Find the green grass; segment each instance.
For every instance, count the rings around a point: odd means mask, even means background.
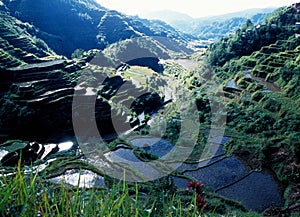
[[[43,179],[41,175],[33,174],[25,175],[19,165],[15,172],[15,175],[7,176],[1,176],[0,181],[2,187],[0,191],[0,216],[36,216],[39,214],[42,216],[128,216],[151,216],[156,210],[156,205],[162,202],[156,198],[150,204],[148,199],[140,194],[138,189],[138,185],[132,185],[129,187],[125,182],[112,184],[109,189],[100,189],[94,188],[90,189],[82,188],[73,188],[66,186],[64,182],[60,184],[55,184]],[[167,198],[161,198],[164,202],[160,211],[169,216],[193,216],[198,210],[183,211],[183,206],[177,196],[173,195],[172,197]]]
[[[124,72],[124,77],[129,80],[131,79],[138,83],[143,87],[147,87],[152,85],[151,84],[155,82],[155,78],[159,77],[158,76],[158,74],[152,70],[146,67],[134,66],[132,66],[132,67]]]
[[[15,170],[14,175],[6,176],[0,176],[0,216],[18,216],[23,217],[40,216],[66,216],[70,217],[75,216],[94,216],[107,217],[124,216],[128,217],[173,216],[183,217],[206,216],[260,216],[259,214],[248,212],[240,205],[223,199],[212,193],[207,192],[205,199],[209,204],[206,210],[197,210],[196,205],[196,198],[193,192],[185,190],[179,190],[170,185],[167,179],[146,183],[139,184],[113,181],[106,181],[108,189],[98,188],[87,188],[71,187],[63,182],[57,184],[43,178],[43,174],[25,174],[20,165]]]

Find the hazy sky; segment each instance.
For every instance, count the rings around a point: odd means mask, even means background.
[[[110,9],[112,9],[131,15],[139,15],[146,12],[157,11],[166,9],[176,11],[182,12],[188,14],[193,17],[199,17],[222,14],[239,11],[251,8],[279,7],[281,6],[290,5],[296,2],[300,2],[300,0],[96,0],[101,5]]]

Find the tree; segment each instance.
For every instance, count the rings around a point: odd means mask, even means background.
[[[74,59],[75,58],[81,58],[84,52],[84,50],[82,49],[77,49],[72,53],[71,57]]]

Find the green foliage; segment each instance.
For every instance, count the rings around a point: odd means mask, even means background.
[[[0,193],[0,215],[3,216],[57,216],[137,216],[145,217],[154,216],[164,216],[193,217],[203,213],[198,211],[195,202],[196,197],[193,193],[185,190],[179,191],[174,185],[170,177],[165,177],[150,183],[133,184],[112,181],[107,182],[109,189],[93,188],[88,189],[79,187],[71,188],[62,181],[59,185],[44,179],[42,174],[24,174],[24,170],[19,165],[12,175],[0,177],[1,188]],[[225,212],[236,213],[242,213],[245,215],[253,216],[255,214],[247,213],[245,209],[232,202],[219,198],[215,194],[208,193],[206,198],[209,204],[205,214],[207,216],[221,216],[220,214]]]
[[[279,83],[283,86],[286,87],[286,92],[287,92],[289,96],[294,96],[298,95],[300,91],[299,87],[300,83],[300,66],[294,62],[291,62],[293,61],[287,63],[280,69],[279,73],[280,73]]]
[[[264,24],[275,24],[280,26],[289,25],[293,25],[297,22],[298,22],[300,16],[296,9],[291,7],[284,7],[286,8],[282,8],[278,9],[267,17],[264,21]]]
[[[263,47],[274,43],[278,40],[285,40],[296,33],[297,31],[294,25],[297,19],[297,13],[292,9],[281,9],[270,16],[269,20],[266,21],[264,25],[254,27],[251,21],[247,21],[247,22],[241,29],[237,30],[235,34],[225,38],[223,38],[218,42],[211,45],[209,49],[209,60],[212,65],[218,66],[222,66],[228,61],[233,58],[239,58],[242,56],[250,55],[252,53],[259,50]]]
[[[245,149],[255,154],[262,164],[262,166],[270,168],[275,172],[277,177],[280,181],[290,185],[299,182],[299,171],[294,167],[292,162],[298,162],[299,151],[298,147],[299,135],[298,130],[300,126],[299,111],[299,104],[297,100],[287,97],[283,92],[273,93],[264,93],[258,90],[249,99],[246,93],[242,94],[241,98],[236,102],[230,102],[227,106],[227,113],[228,127],[232,133],[236,135],[232,141],[225,146],[228,153],[232,153],[238,150]],[[297,97],[299,93],[294,96]]]
[[[185,72],[186,71],[183,67],[178,64],[169,64],[167,63],[163,65],[164,69],[164,74],[169,76],[172,77],[177,78],[181,75],[182,76]]]
[[[77,49],[72,53],[71,58],[81,58],[84,52],[84,50],[82,49]]]
[[[75,50],[80,48],[84,50],[88,50],[96,48],[103,49],[113,43],[132,38],[137,38],[142,36],[157,37],[164,37],[171,41],[176,38],[179,46],[173,46],[175,52],[181,49],[185,51],[191,51],[184,46],[180,46],[181,43],[185,43],[192,38],[190,36],[179,32],[167,24],[160,21],[152,21],[146,20],[133,16],[128,16],[113,10],[109,10],[99,5],[97,2],[89,0],[57,0],[53,1],[41,0],[40,4],[35,4],[35,0],[19,1],[14,1],[4,0],[3,3],[7,9],[11,14],[24,22],[31,23],[40,30],[34,33],[46,42],[56,53],[70,57]]]
[[[28,176],[23,174],[23,171],[18,167],[16,174],[8,177],[1,177],[2,188],[0,192],[1,197],[0,204],[1,216],[35,216],[39,215],[46,216],[111,216],[134,216],[137,212],[136,202],[130,197],[127,185],[114,185],[110,191],[98,189],[92,189],[68,188],[63,182],[59,185],[43,180],[40,176],[32,174]]]
[[[104,51],[105,54],[114,59],[120,60],[124,62],[125,62],[139,58],[148,57],[153,57],[168,58],[168,51],[161,46],[157,46],[158,42],[150,38],[143,37],[141,38],[134,38],[121,41],[117,43],[115,43],[107,47]]]
[[[227,36],[234,33],[237,29],[244,25],[247,20],[246,15],[245,18],[244,15],[242,15],[228,19],[222,17],[222,20],[218,21],[214,21],[208,20],[212,23],[207,23],[203,22],[203,25],[201,22],[193,32],[193,34],[198,35],[199,38],[204,40],[211,39],[217,40]],[[258,24],[262,22],[267,16],[267,13],[258,13],[250,18],[250,19],[253,23]]]
[[[33,26],[27,23],[24,23],[14,17],[7,14],[2,11],[0,11],[0,67],[12,67],[19,66],[25,63],[30,63],[37,62],[38,58],[42,58],[46,56],[55,55],[54,53],[43,40],[39,38],[36,34],[37,29]]]
[[[134,101],[131,106],[131,110],[138,115],[144,112],[146,113],[144,114],[148,114],[157,108],[159,108],[162,104],[163,102],[160,96],[156,93],[148,93],[146,94],[141,96]]]
[[[173,117],[170,115],[166,120],[166,131],[163,138],[169,141],[170,141],[170,143],[175,145],[178,140],[181,128],[180,114]]]

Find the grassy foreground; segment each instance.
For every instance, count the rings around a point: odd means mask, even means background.
[[[126,184],[126,182],[122,182],[111,184],[108,189],[92,188],[73,188],[66,186],[64,182],[57,184],[53,183],[42,178],[44,175],[33,174],[25,175],[23,170],[18,166],[14,175],[0,177],[0,216],[24,216],[28,217],[33,216],[99,216],[126,216],[130,217],[135,216],[182,216],[186,217],[203,216],[259,216],[258,214],[245,212],[245,210],[233,211],[221,215],[216,207],[212,210],[211,208],[204,210],[197,209],[197,198],[195,192],[189,192],[184,190],[172,192],[154,188],[149,192],[145,193],[140,185],[134,184]],[[208,204],[212,203],[213,199],[211,198],[207,200]]]

